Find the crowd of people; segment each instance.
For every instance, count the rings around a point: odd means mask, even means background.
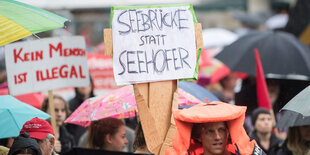
[[[310,130],[310,125],[294,127],[289,128],[287,138],[283,140],[277,137],[274,132],[270,111],[262,108],[255,109],[251,117],[254,129],[251,133],[247,134],[243,126],[246,108],[245,106],[239,106],[217,101],[205,104],[199,104],[186,109],[177,110],[173,112],[177,127],[177,131],[173,141],[173,147],[166,150],[166,154],[184,154],[227,155],[234,154],[241,155],[246,154],[291,155],[305,155],[309,154]],[[71,149],[76,146],[73,136],[65,129],[61,115],[65,115],[66,104],[60,104],[56,103],[55,108],[57,120],[57,129],[60,134],[56,137],[55,133],[49,122],[36,117],[26,122],[20,132],[19,136],[15,138],[13,144],[8,138],[4,147],[11,148],[6,150],[6,154],[12,155],[19,154],[45,155],[66,154]],[[125,151],[128,144],[124,120],[109,117],[92,122],[87,131],[86,148],[93,149],[100,149],[108,151],[116,151],[121,152]],[[133,145],[134,153],[138,153],[151,154],[147,147],[143,132],[143,129],[139,121],[135,133]],[[54,99],[62,102],[67,103],[60,97],[55,95]],[[46,106],[44,103],[42,109]]]
[[[242,79],[242,85],[240,86],[241,80],[238,74],[233,72],[219,80],[216,84],[204,87],[210,91],[221,101],[215,101],[208,103],[192,105],[182,109],[177,109],[172,112],[173,117],[176,124],[176,131],[171,144],[169,148],[163,152],[168,155],[229,155],[233,154],[240,155],[310,155],[310,121],[308,125],[296,126],[292,126],[284,128],[279,128],[275,125],[282,115],[279,111],[281,106],[279,101],[283,95],[279,80],[271,79],[267,79],[267,86],[272,108],[272,110],[262,108],[257,106],[257,98],[252,96],[251,91],[256,88],[256,84],[255,77],[248,76]],[[109,117],[93,121],[88,127],[83,127],[75,124],[65,123],[66,118],[73,112],[86,100],[95,96],[93,82],[90,77],[90,86],[75,88],[75,96],[68,101],[59,95],[53,95],[53,99],[54,109],[50,109],[48,97],[44,100],[41,106],[42,111],[49,113],[54,110],[55,114],[56,127],[52,129],[51,120],[44,120],[36,117],[26,122],[17,137],[13,137],[0,139],[0,155],[59,155],[71,154],[74,148],[83,148],[91,150],[102,150],[110,152],[134,154],[153,154],[149,149],[145,137],[142,124],[139,119],[139,115],[134,118],[126,119],[120,119]],[[254,29],[258,30],[262,28],[259,21],[256,25],[250,25],[240,19],[243,26],[237,33],[241,36]]]
[[[254,154],[261,155],[265,154],[272,155],[309,155],[310,151],[309,147],[310,141],[310,125],[293,127],[289,127],[286,139],[281,139],[277,134],[270,111],[263,108],[257,108],[252,112],[251,121],[254,128],[251,132],[247,132],[244,125],[244,121],[246,116],[246,106],[239,106],[214,100],[212,103],[200,104],[190,107],[173,111],[173,117],[176,122],[177,128],[173,141],[172,146],[165,151],[167,155],[182,154],[198,155],[203,154],[207,155]],[[18,137],[9,138],[1,140],[0,154],[7,154],[11,155],[20,154],[44,155],[65,154],[76,147],[109,151],[138,153],[147,154],[152,154],[148,148],[143,132],[143,128],[139,120],[132,138],[128,138],[127,128],[129,127],[124,120],[110,117],[90,122],[92,124],[83,130],[70,131],[70,125],[63,123],[70,113],[70,104],[60,96],[55,95],[53,96],[57,135],[50,124],[50,120],[44,120],[36,117],[26,122],[23,126]],[[76,92],[85,97],[80,99],[81,103],[86,99],[92,95],[92,89],[90,85],[89,88],[82,88],[76,89]],[[49,112],[48,99],[45,99],[41,108],[42,111]],[[78,102],[70,102],[74,105]],[[72,135],[80,135],[78,138]],[[130,140],[133,144],[129,146]]]

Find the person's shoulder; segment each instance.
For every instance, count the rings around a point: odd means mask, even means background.
[[[275,135],[276,134],[272,133],[271,138],[272,139],[273,139],[278,142],[281,142],[281,144],[285,141]]]
[[[62,127],[61,125],[59,129],[61,130],[59,130],[60,132],[61,137],[73,139],[73,136],[72,135],[63,124]]]
[[[249,132],[248,137],[249,135],[250,140],[251,140],[255,139],[256,141],[256,137],[257,137],[254,129],[253,131]]]
[[[1,146],[0,144],[0,155],[7,155],[9,151],[9,148],[8,148],[4,146]]]
[[[83,101],[76,97],[73,98],[68,101],[70,111],[73,112]]]
[[[78,100],[78,98],[76,97],[71,98],[68,102],[70,106],[71,105],[75,104]]]
[[[52,155],[60,155],[54,151],[52,151]]]
[[[276,155],[293,155],[293,153],[288,149],[287,145],[287,141],[284,141],[284,142],[278,150],[277,149]]]

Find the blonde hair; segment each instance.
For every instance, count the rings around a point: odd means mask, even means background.
[[[287,141],[287,145],[288,149],[292,151],[294,155],[309,155],[310,153],[309,148],[306,143],[307,142],[302,139],[299,129],[299,127],[290,127],[288,131]]]

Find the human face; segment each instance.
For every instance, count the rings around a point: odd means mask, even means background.
[[[10,148],[11,148],[12,145],[14,141],[14,138],[8,138],[7,147]]]
[[[225,88],[228,89],[234,89],[237,83],[238,78],[236,74],[232,73],[233,74],[229,74],[224,81],[224,83],[223,83]]]
[[[108,145],[110,151],[124,151],[125,148],[128,142],[127,138],[126,137],[126,130],[124,125],[120,126],[116,134],[110,136],[109,145],[109,147]]]
[[[52,151],[52,147],[50,146],[50,142],[48,140],[44,139],[45,140],[37,140],[38,143],[40,147],[42,155],[51,155]]]
[[[63,125],[63,123],[66,117],[65,106],[66,103],[59,99],[54,99],[54,107],[55,111],[56,121],[57,126],[59,126]]]
[[[256,131],[262,133],[271,133],[272,131],[272,118],[270,114],[266,114],[263,113],[259,114],[255,123],[255,127],[254,125]]]
[[[309,133],[310,129],[310,125],[306,125],[308,126],[302,126],[298,127],[301,134],[302,139],[305,141],[310,141],[310,131]]]
[[[272,84],[266,85],[268,86],[268,90],[270,101],[272,104],[273,105],[277,99],[279,95],[280,90],[279,85],[278,85],[274,83]]]
[[[209,122],[211,123],[206,123],[202,125],[201,136],[201,141],[203,146],[204,152],[204,154],[213,155],[217,155],[227,153],[226,146],[228,142],[228,130],[224,122]]]

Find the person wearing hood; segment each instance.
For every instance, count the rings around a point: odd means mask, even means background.
[[[166,155],[226,155],[230,154],[245,155],[265,155],[261,148],[258,147],[255,140],[251,141],[243,127],[245,116],[246,107],[242,106],[237,106],[217,101],[205,104],[199,104],[187,109],[177,110],[173,112],[175,122],[177,129],[172,143],[172,147],[166,150]]]
[[[29,137],[30,136],[29,133],[25,132],[19,136],[15,139],[13,144],[9,151],[8,155],[19,155],[23,154],[32,155],[42,155],[40,147],[36,140]]]
[[[85,87],[79,87],[75,88],[75,97],[70,100],[69,101],[69,108],[71,112],[73,112],[87,99],[95,96],[94,93],[94,87],[93,82],[91,76],[90,77],[90,85]],[[67,124],[67,126],[66,127],[70,134],[73,135],[75,143],[76,144],[80,143],[79,142],[80,137],[86,132],[87,128],[78,125],[72,124]]]

